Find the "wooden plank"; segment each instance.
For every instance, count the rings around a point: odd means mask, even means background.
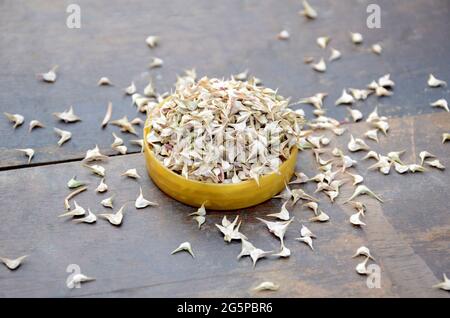
[[[385,203],[381,204],[367,198],[360,199],[368,205],[365,228],[355,229],[347,221],[353,211],[342,202],[351,194],[353,188],[347,184],[343,186],[342,194],[333,205],[320,193],[320,207],[331,216],[331,221],[325,224],[306,223],[318,237],[314,242],[314,251],[293,239],[299,236],[300,222],[304,224],[312,214],[299,204],[289,210],[296,219],[286,233],[286,244],[293,252],[289,259],[263,259],[253,269],[249,259],[235,260],[241,248],[239,243],[226,244],[213,224],[221,221],[224,212],[208,211],[207,222],[200,231],[188,215],[194,209],[177,202],[160,192],[147,177],[142,155],[136,154],[111,158],[106,162],[108,193],[100,195],[93,192],[100,178],[91,175],[76,162],[0,172],[0,199],[3,203],[2,218],[0,225],[0,253],[13,257],[25,254],[31,255],[19,270],[12,272],[0,266],[0,297],[41,297],[45,296],[66,297],[138,297],[142,296],[165,297],[338,297],[449,297],[448,293],[431,288],[450,267],[448,252],[450,215],[447,208],[448,173],[431,170],[427,173],[401,176],[392,171],[388,177],[365,169],[372,163],[360,161],[355,171],[364,176],[369,187],[383,197]],[[441,132],[450,130],[449,114],[436,114],[390,120],[391,129],[387,138],[381,137],[380,144],[370,143],[373,149],[383,153],[401,149],[408,150],[403,159],[408,162],[416,161],[418,152],[425,149],[437,155],[445,166],[450,166],[448,144],[442,145],[440,141]],[[69,191],[64,185],[72,175],[89,182],[89,190],[75,198],[79,204],[98,213],[105,210],[99,204],[100,200],[115,193],[116,208],[126,203],[124,224],[118,229],[101,219],[95,225],[77,224],[56,217],[63,209],[63,199]],[[257,247],[267,250],[278,250],[279,243],[256,218],[278,210],[282,202],[274,199],[252,208],[226,213],[231,218],[239,214],[243,221],[241,229]],[[354,268],[360,260],[350,258],[360,245],[369,246],[381,269],[381,289],[368,289],[365,278],[356,274]],[[65,284],[68,274],[65,269],[70,263],[79,265],[83,273],[96,277],[97,281],[83,285],[80,289],[68,289]],[[139,191],[141,185],[146,198],[159,203],[159,207],[136,211],[132,204]],[[263,280],[270,280],[280,284],[282,289],[275,293],[256,294],[250,289]],[[315,165],[311,153],[301,153],[297,167],[310,176],[315,174]],[[196,255],[195,259],[184,253],[169,255],[182,241],[190,241]],[[120,173],[135,166],[143,178],[137,181],[121,177]],[[359,137],[366,129],[366,122],[348,126],[352,134]],[[350,137],[348,133],[337,139],[333,138],[329,149],[335,146],[344,147]],[[309,193],[313,193],[315,184],[308,184],[303,188]],[[364,153],[351,155],[361,159]]]
[[[301,9],[299,0],[291,0],[281,5],[275,0],[261,2],[233,0],[211,4],[207,1],[180,0],[172,1],[131,1],[125,5],[120,1],[77,1],[82,10],[81,29],[68,29],[65,24],[67,3],[44,0],[28,2],[8,0],[0,3],[0,48],[0,112],[23,113],[27,119],[23,127],[13,130],[5,118],[0,119],[0,169],[26,164],[26,160],[15,148],[33,147],[37,152],[33,163],[40,163],[70,160],[82,157],[86,150],[98,144],[103,151],[111,154],[111,132],[119,130],[115,127],[99,128],[108,101],[112,101],[114,106],[113,118],[118,118],[126,114],[130,119],[137,115],[128,98],[124,97],[122,89],[134,80],[141,91],[151,76],[160,93],[171,89],[178,73],[195,66],[199,75],[223,77],[248,69],[268,86],[278,88],[282,94],[295,100],[322,91],[329,93],[326,103],[329,115],[341,119],[348,115],[345,109],[332,106],[344,87],[362,87],[385,73],[391,73],[397,84],[394,96],[378,100],[372,97],[363,104],[369,109],[376,105],[388,115],[401,116],[434,112],[428,105],[430,101],[449,96],[449,89],[428,89],[425,82],[429,72],[444,78],[450,71],[448,60],[450,23],[448,2],[440,0],[427,1],[409,0],[379,2],[382,10],[382,29],[367,29],[366,24],[366,8],[370,1],[319,1],[315,4],[321,17],[314,21],[307,21],[296,13]],[[331,35],[331,45],[342,51],[344,58],[330,65],[326,74],[317,74],[302,62],[304,56],[328,57],[329,52],[320,49],[315,43],[316,36]],[[71,125],[58,124],[51,114],[65,109],[71,104],[84,121]],[[59,78],[55,84],[46,84],[36,80],[35,74],[46,71],[53,64],[59,64]],[[54,126],[71,130],[74,134],[73,139],[61,148],[56,147],[57,138],[52,130]],[[161,46],[151,51],[143,41],[150,33],[162,36]],[[356,47],[349,42],[349,30],[362,32],[365,38],[364,46]],[[28,121],[38,118],[49,127],[27,134]],[[153,55],[163,58],[165,63],[161,69],[149,70],[147,66]],[[381,41],[384,48],[381,58],[367,51],[370,44]],[[107,76],[115,83],[114,87],[97,87],[96,83],[100,76]],[[283,42],[276,39],[276,33],[285,28],[291,32],[291,40]],[[130,151],[137,152],[137,148],[130,146]],[[306,105],[308,114],[312,110]]]

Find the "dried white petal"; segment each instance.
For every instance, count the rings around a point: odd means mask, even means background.
[[[147,37],[145,41],[150,48],[153,48],[157,46],[159,42],[159,37],[154,35],[151,35]]]
[[[353,185],[356,185],[363,182],[364,178],[360,175],[356,174],[352,174],[348,172],[345,172],[352,177],[353,181]]]
[[[351,38],[351,41],[355,44],[361,44],[363,41],[363,36],[359,33],[355,33],[351,32],[350,34]]]
[[[366,138],[371,139],[377,142],[378,143],[379,141],[378,136],[377,132],[378,134],[378,129],[374,129],[367,131],[368,132],[364,133],[364,135]]]
[[[111,124],[120,127],[122,132],[127,132],[132,134],[137,135],[137,133],[135,129],[128,119],[127,116],[125,116],[120,119],[111,121]]]
[[[232,240],[236,240],[247,239],[246,236],[239,232],[239,227],[240,229],[241,222],[237,223],[239,216],[236,216],[235,220],[233,222],[229,222],[226,217],[227,216],[224,216],[222,221],[222,225],[216,224],[215,224],[217,228],[221,231],[224,236],[224,241],[228,242],[228,243],[232,241]]]
[[[66,283],[69,288],[73,288],[79,284],[82,283],[86,282],[95,281],[95,278],[91,277],[89,277],[81,273],[76,273],[78,274],[70,275],[68,278]]]
[[[96,191],[97,192],[102,193],[107,191],[108,190],[108,186],[104,182],[104,178],[102,178],[99,185],[97,186]]]
[[[249,72],[248,68],[247,70],[241,72],[235,75],[233,75],[233,77],[234,79],[239,81],[243,81],[247,80]]]
[[[346,128],[336,128],[332,130],[335,135],[341,136],[346,130]]]
[[[369,248],[365,247],[366,246],[362,246],[358,248],[356,252],[352,257],[354,258],[359,256],[362,255],[367,257],[373,260],[375,260],[370,253],[370,252]]]
[[[371,47],[372,52],[378,55],[380,55],[381,54],[383,49],[381,45],[378,43],[374,44]]]
[[[125,155],[127,152],[127,147],[123,145],[119,146],[117,146],[112,149],[115,150],[119,152],[120,154]]]
[[[77,188],[86,184],[87,183],[77,180],[76,176],[73,176],[68,182],[67,184],[68,188],[72,189]]]
[[[305,236],[303,237],[299,237],[294,239],[301,242],[302,242],[308,245],[311,249],[312,250],[314,250],[313,245],[312,238],[309,236]]]
[[[313,210],[314,214],[317,215],[318,215],[318,203],[313,201],[309,202],[308,202],[303,205],[309,208],[309,209]]]
[[[425,161],[426,164],[430,166],[434,167],[438,169],[443,170],[445,169],[445,166],[442,164],[441,163],[438,159],[434,159],[436,160],[431,160]]]
[[[335,105],[348,104],[353,104],[355,100],[354,99],[352,95],[348,94],[346,90],[344,89],[341,96],[337,101],[336,99]]]
[[[35,128],[43,128],[46,126],[39,121],[37,120],[31,120],[29,124],[29,132],[30,132]]]
[[[421,151],[419,154],[419,156],[421,160],[421,165],[423,165],[425,159],[430,158],[436,158],[436,156],[432,154],[427,151]]]
[[[282,30],[277,36],[277,38],[281,40],[285,40],[289,39],[290,36],[288,31],[286,30]]]
[[[444,272],[443,277],[444,281],[433,286],[433,288],[438,288],[443,290],[450,291],[450,281],[447,277],[445,273]]]
[[[73,106],[70,106],[69,109],[62,112],[57,112],[53,113],[53,115],[62,121],[63,121],[66,123],[71,123],[79,121],[81,121],[80,117],[76,116],[74,112]]]
[[[318,199],[307,194],[304,190],[300,189],[295,189],[291,190],[293,202],[292,201],[293,206],[299,199],[318,202],[319,201]]]
[[[108,158],[106,155],[101,154],[101,153],[97,144],[93,149],[87,150],[85,157],[83,160],[85,162],[100,161],[104,160]]]
[[[290,215],[288,210],[287,210],[286,206],[289,201],[286,201],[282,206],[281,211],[278,213],[269,214],[266,216],[270,217],[274,217],[280,219],[284,221],[288,221],[290,219]]]
[[[362,159],[364,160],[372,158],[373,159],[379,160],[379,155],[374,151],[369,151]]]
[[[400,156],[405,153],[405,150],[401,150],[403,151],[393,151],[388,153],[387,156],[390,160],[397,162],[402,163]]]
[[[446,141],[450,140],[450,133],[443,133],[442,136],[442,141],[443,145]]]
[[[74,199],[74,202],[75,208],[65,213],[58,216],[58,217],[75,216],[84,216],[85,214],[85,209],[77,204],[77,203]]]
[[[388,122],[380,120],[381,121],[379,121],[372,123],[372,127],[373,126],[378,129],[382,131],[384,135],[387,135],[387,132],[389,129],[390,128]]]
[[[386,74],[382,76],[378,79],[378,86],[385,87],[394,87],[395,85],[394,81],[392,80],[391,79],[391,74]]]
[[[323,49],[325,49],[327,46],[330,40],[330,38],[326,36],[321,36],[323,37],[319,37],[316,39],[316,43],[319,44],[317,45]]]
[[[143,197],[142,188],[141,186],[140,189],[140,193],[135,202],[135,207],[138,209],[147,208],[145,207],[152,206],[158,206],[158,203],[152,202],[148,200]]]
[[[150,80],[148,84],[144,89],[144,95],[148,97],[156,97],[157,95],[155,90],[153,86],[153,82]]]
[[[267,227],[270,233],[274,234],[275,236],[279,238],[282,243],[284,242],[284,236],[286,232],[287,228],[294,219],[295,218],[293,218],[288,221],[275,222],[269,221],[260,218],[256,218],[259,220],[264,223]]]
[[[96,222],[97,218],[91,211],[88,207],[87,212],[88,210],[88,215],[82,218],[74,219],[73,222],[78,223],[87,223],[91,224]]]
[[[360,195],[368,195],[376,199],[381,202],[383,202],[383,200],[366,186],[364,185],[359,185],[355,190],[351,197],[344,202],[348,202]]]
[[[23,116],[19,114],[12,114],[5,112],[4,113],[4,114],[10,122],[14,123],[14,124],[13,128],[17,128],[19,126],[23,124],[24,120],[24,116]]]
[[[153,58],[149,65],[150,68],[157,68],[162,66],[163,64],[163,60],[159,58],[155,57],[153,57]]]
[[[110,82],[109,78],[105,77],[101,77],[97,83],[98,86],[108,85],[112,85],[111,80]]]
[[[310,97],[300,99],[298,103],[305,104],[310,104],[317,108],[317,109],[321,109],[323,105],[323,99],[329,94],[325,93],[318,93]]]
[[[4,257],[0,257],[0,261],[9,269],[12,270],[16,270],[22,263],[24,259],[28,257],[28,255],[24,255],[15,259],[11,259]]]
[[[111,118],[112,114],[112,102],[109,102],[107,106],[107,110],[105,114],[104,118],[101,125],[102,128],[106,127],[106,126]]]
[[[430,104],[430,106],[434,107],[438,107],[442,108],[448,112],[450,111],[449,109],[448,102],[444,99],[440,99]]]
[[[141,150],[142,153],[144,149],[144,144],[143,139],[137,139],[136,140],[132,140],[128,141],[132,144],[134,144],[140,146]]]
[[[326,64],[323,58],[321,58],[319,62],[315,64],[312,65],[313,69],[318,72],[325,72],[327,68]]]
[[[35,151],[33,149],[29,148],[25,148],[23,149],[16,149],[16,150],[21,152],[25,154],[28,158],[28,163],[29,165],[35,153]]]
[[[355,139],[351,134],[351,138],[347,146],[349,151],[354,152],[362,150],[368,150],[371,148],[361,139],[357,138]]]
[[[331,53],[329,59],[330,62],[333,61],[340,59],[342,55],[340,51],[334,48],[331,48]]]
[[[307,227],[302,224],[302,226],[300,232],[302,237],[309,237],[314,238],[316,237]]]
[[[318,15],[316,10],[305,0],[303,0],[302,3],[303,7],[303,11],[300,12],[300,14],[310,19],[314,19],[317,18]]]
[[[137,117],[135,118],[129,122],[133,125],[142,125],[144,122],[141,118]]]
[[[430,74],[428,80],[428,86],[432,87],[436,87],[445,86],[448,84],[445,81],[438,79],[432,74]]]
[[[38,77],[44,81],[50,83],[51,83],[55,82],[57,77],[56,72],[58,66],[56,65],[52,67],[52,69],[45,73],[38,74]]]
[[[290,249],[288,248],[282,243],[281,246],[281,248],[279,252],[275,254],[272,254],[272,256],[283,258],[285,258],[290,257],[291,253]]]
[[[280,287],[280,285],[270,282],[263,282],[257,286],[254,289],[253,287],[253,291],[258,291],[256,292],[263,291],[268,291],[266,290],[273,291],[277,291]]]
[[[329,144],[331,142],[329,138],[325,137],[324,137],[320,139],[320,143],[325,146]]]
[[[372,123],[376,122],[380,120],[380,118],[377,111],[377,107],[375,107],[375,108],[369,115],[366,120],[366,122],[371,123]]]
[[[408,165],[409,170],[414,173],[417,172],[424,172],[425,170],[426,169],[422,166],[417,164],[412,164]]]
[[[202,225],[206,222],[206,218],[203,216],[194,216],[193,219],[197,222],[198,226],[198,229],[200,229]]]
[[[341,155],[341,157],[342,163],[341,161],[342,168],[342,172],[345,172],[346,169],[351,167],[358,163],[357,162],[357,161],[353,159],[349,156],[345,155]]]
[[[244,256],[250,256],[252,251],[256,249],[254,245],[250,242],[245,239],[242,239],[241,242],[242,245],[240,254],[237,257],[237,259],[239,259]]]
[[[369,95],[373,93],[371,90],[361,89],[349,88],[349,90],[351,94],[354,98],[356,100],[365,100],[367,99]]]
[[[99,176],[104,177],[105,175],[105,168],[99,165],[89,165],[83,164],[83,166],[91,170],[91,172]]]
[[[67,141],[71,139],[72,135],[72,133],[68,131],[62,130],[55,127],[54,130],[56,134],[60,136],[60,138],[57,144],[60,146],[66,142]]]
[[[114,148],[118,146],[123,145],[124,142],[122,138],[118,137],[115,133],[112,133],[112,134],[114,138],[114,140],[112,144],[111,145],[112,148]]]
[[[307,182],[308,178],[309,180],[308,176],[301,172],[294,172],[294,174],[296,177],[296,179],[288,183],[291,184],[301,184]]]
[[[354,226],[359,226],[366,225],[365,223],[360,220],[361,212],[357,212],[357,213],[351,215],[349,220],[351,224],[356,225]]]
[[[393,161],[387,157],[385,156],[380,155],[379,158],[378,162],[372,165],[367,169],[372,170],[377,169],[381,172],[386,175],[389,174],[392,163],[398,161]],[[403,163],[399,162],[397,163],[401,163],[401,164]]]
[[[101,204],[105,207],[111,208],[112,210],[113,206],[113,202],[114,196],[110,196],[112,197],[109,197],[101,201]]]
[[[348,110],[354,122],[356,122],[362,119],[363,117],[362,113],[359,110],[348,108]]]
[[[130,87],[129,85],[126,89],[125,87],[125,92],[127,95],[131,95],[135,94],[137,90],[134,82],[131,82]]]
[[[409,169],[408,165],[406,165],[396,162],[394,162],[394,167],[397,172],[401,174],[402,174],[408,171]]]
[[[195,257],[195,256],[192,249],[191,244],[188,242],[184,242],[180,244],[178,248],[171,252],[172,255],[181,251],[185,251],[189,253],[194,259]]]
[[[140,175],[138,174],[136,169],[129,169],[120,175],[125,176],[136,179],[140,178]]]
[[[330,218],[326,213],[320,210],[320,213],[317,215],[309,219],[309,221],[314,222],[327,222]]]
[[[253,262],[253,267],[255,267],[258,260],[267,256],[271,255],[274,252],[270,251],[265,251],[258,248],[256,248],[250,252],[250,256]]]
[[[121,225],[121,224],[123,220],[123,210],[125,206],[124,204],[119,210],[119,211],[114,214],[112,213],[108,213],[98,215],[108,220],[112,225],[118,226]]]
[[[393,93],[385,88],[381,86],[378,86],[375,91],[376,96],[382,97],[383,96],[389,96],[393,95]]]
[[[378,86],[381,87],[393,87],[395,86],[395,82],[394,81],[390,79],[390,74],[385,74],[385,75],[379,78],[378,81]]]

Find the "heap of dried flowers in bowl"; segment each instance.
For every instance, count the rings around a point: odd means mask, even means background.
[[[272,89],[258,86],[252,81],[223,80],[204,77],[197,81],[192,75],[178,78],[174,93],[152,109],[148,110],[148,116],[144,130],[144,149],[149,175],[158,187],[172,197],[186,204],[197,207],[203,204],[209,209],[230,210],[252,206],[269,199],[281,191],[292,176],[296,162],[298,141],[302,134],[304,119],[301,113],[288,108],[288,100],[279,95]]]

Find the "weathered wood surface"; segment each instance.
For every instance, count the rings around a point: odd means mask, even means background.
[[[377,1],[382,10],[381,29],[367,29],[366,24],[366,6],[373,1],[344,1],[318,0],[313,2],[321,17],[314,21],[307,21],[296,13],[301,9],[299,0],[242,1],[238,0],[216,2],[187,0],[165,1],[76,1],[81,7],[81,29],[66,28],[66,7],[73,1],[23,1],[9,0],[0,2],[0,112],[24,113],[27,123],[14,131],[5,118],[0,118],[0,168],[24,165],[26,161],[14,148],[34,147],[37,152],[33,162],[42,163],[78,159],[97,143],[104,152],[111,153],[111,131],[119,131],[116,127],[99,128],[108,100],[114,104],[113,118],[137,116],[135,110],[121,89],[134,80],[141,91],[151,76],[160,93],[171,89],[177,74],[188,68],[195,67],[200,75],[223,77],[248,69],[268,86],[278,88],[282,94],[295,100],[322,91],[330,93],[325,103],[331,116],[343,119],[347,114],[345,109],[332,106],[344,87],[362,87],[385,73],[391,73],[397,85],[393,97],[378,100],[372,97],[363,104],[369,108],[376,105],[388,115],[402,116],[434,112],[427,104],[441,97],[449,98],[449,89],[426,89],[426,80],[429,73],[434,73],[450,82],[449,44],[450,26],[449,16],[450,4],[444,0],[423,1],[419,0]],[[342,51],[343,59],[330,64],[326,74],[318,74],[302,62],[304,56],[323,57],[328,58],[329,52],[320,49],[315,42],[316,37],[326,35],[332,38],[331,45]],[[66,125],[56,122],[51,113],[65,109],[71,104],[84,121],[76,124]],[[46,71],[54,64],[59,64],[59,78],[55,84],[47,84],[37,81],[35,74]],[[73,139],[61,148],[56,147],[57,138],[52,130],[54,126],[73,131]],[[150,34],[157,34],[162,38],[160,47],[150,51],[143,40]],[[356,48],[349,40],[349,31],[360,31],[366,40],[362,46]],[[28,134],[27,125],[31,119],[39,119],[49,127]],[[149,70],[147,66],[152,56],[162,57],[166,63],[161,69]],[[96,83],[100,76],[108,76],[114,83],[115,87],[97,87]],[[368,51],[370,45],[380,41],[385,49],[380,57]],[[292,39],[283,42],[276,39],[276,34],[283,29],[289,29]],[[137,148],[130,146],[129,151],[138,152]]]
[[[369,198],[361,197],[361,201],[367,204],[366,227],[359,229],[352,227],[347,221],[353,210],[342,203],[354,190],[349,183],[342,187],[342,194],[333,205],[320,193],[320,206],[332,218],[327,224],[305,223],[318,237],[314,242],[314,251],[293,239],[299,236],[300,225],[313,215],[299,204],[289,210],[295,218],[286,235],[286,245],[293,251],[290,259],[262,259],[253,270],[250,259],[235,260],[241,248],[237,241],[227,245],[213,223],[219,223],[224,213],[209,211],[206,223],[200,231],[188,215],[195,210],[168,197],[155,187],[146,174],[143,156],[138,154],[110,158],[106,164],[108,192],[99,196],[94,190],[100,179],[90,174],[76,162],[0,172],[0,198],[2,205],[0,228],[0,254],[13,257],[29,253],[29,259],[14,273],[0,265],[0,297],[30,296],[81,297],[136,297],[140,296],[179,297],[449,297],[448,293],[430,288],[450,269],[450,216],[448,208],[448,170],[442,172],[431,168],[426,173],[399,175],[393,170],[388,177],[366,169],[373,162],[360,160],[355,171],[364,176],[366,185],[382,196],[385,202],[381,204]],[[450,130],[450,115],[442,112],[438,114],[392,119],[388,137],[380,137],[380,144],[369,142],[372,148],[381,153],[405,149],[404,160],[409,163],[419,161],[418,152],[426,150],[438,156],[443,164],[450,168],[449,144],[441,144],[441,133]],[[119,229],[100,219],[94,225],[78,224],[57,217],[63,210],[63,199],[69,192],[65,185],[72,175],[89,182],[89,190],[76,197],[77,203],[98,213],[106,210],[98,202],[114,193],[116,209],[127,202],[124,222]],[[239,214],[243,221],[241,229],[257,247],[267,250],[278,250],[279,243],[256,218],[278,210],[283,202],[273,199],[253,208],[228,213],[229,218]],[[365,278],[356,274],[354,268],[362,259],[351,259],[354,252],[361,244],[369,247],[381,268],[381,289],[368,289]],[[96,281],[73,290],[66,288],[66,266],[77,263],[85,274],[96,277]],[[299,154],[298,169],[311,176],[317,172],[310,152]],[[254,293],[250,289],[265,279],[282,285],[277,293]],[[159,207],[136,210],[133,203],[138,194],[141,185],[146,198],[159,203]],[[169,255],[183,241],[191,241],[196,258],[184,253]],[[119,176],[122,172],[135,166],[143,177],[137,181]],[[350,138],[348,133],[341,137],[332,139],[329,150],[336,146],[344,148]],[[367,128],[366,123],[347,125],[354,136],[360,136]],[[307,184],[304,188],[309,194],[314,192],[315,184]],[[360,159],[365,153],[358,153],[351,156]]]

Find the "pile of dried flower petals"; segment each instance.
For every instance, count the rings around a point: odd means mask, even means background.
[[[204,77],[196,81],[192,74],[178,78],[175,91],[166,101],[150,110],[150,132],[147,136],[147,141],[157,158],[169,169],[189,179],[217,183],[237,183],[244,180],[254,179],[257,183],[260,176],[275,172],[283,161],[289,158],[291,147],[296,146],[304,133],[302,129],[304,122],[303,113],[294,111],[288,107],[288,100],[277,94],[275,90],[258,86],[253,81],[243,82],[235,79],[225,80]]]

